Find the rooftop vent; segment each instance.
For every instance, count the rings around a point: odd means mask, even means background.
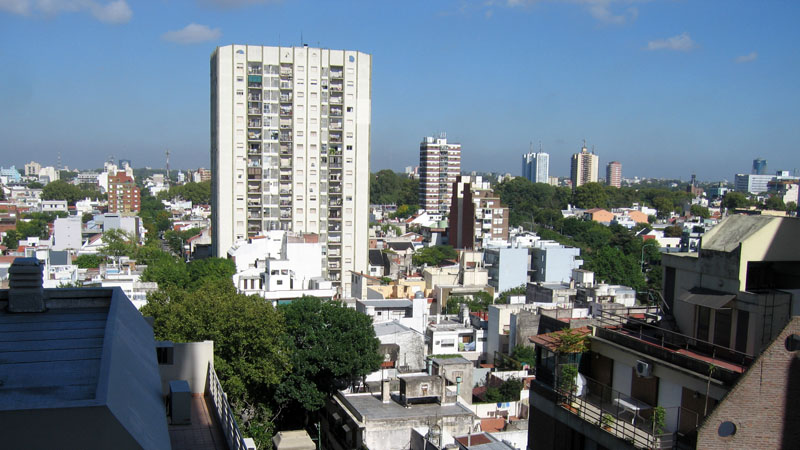
[[[13,313],[28,312],[44,312],[46,309],[44,300],[43,279],[43,266],[37,258],[32,257],[30,258],[16,258],[9,269],[9,294],[8,311]]]

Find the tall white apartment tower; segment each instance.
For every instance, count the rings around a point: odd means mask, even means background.
[[[522,167],[522,176],[532,182],[537,183],[549,183],[549,155],[540,150],[539,152],[530,152],[526,154],[523,154]]]
[[[216,48],[211,57],[212,245],[214,256],[224,257],[235,240],[255,236],[263,231],[280,229],[319,235],[325,257],[324,268],[328,277],[346,293],[349,288],[349,271],[367,271],[371,92],[371,56],[361,52],[302,47],[276,47],[231,45]]]
[[[599,157],[592,151],[590,153],[584,144],[580,153],[573,154],[571,160],[571,179],[573,189],[590,182],[598,182]]]
[[[420,164],[419,168],[420,182],[419,201],[421,206],[425,211],[445,214],[449,212],[452,196],[452,186],[461,172],[461,145],[457,143],[448,143],[445,135],[443,133],[439,138],[425,137],[420,145]]]

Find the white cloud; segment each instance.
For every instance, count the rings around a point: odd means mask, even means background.
[[[0,10],[1,10],[21,15],[26,15],[30,13],[30,0],[0,0]]]
[[[678,35],[664,39],[649,41],[647,46],[647,50],[661,50],[684,51],[689,51],[696,47],[696,43],[691,38],[688,32],[685,32]]]
[[[99,21],[113,24],[126,23],[132,19],[132,11],[125,0],[114,0],[109,2],[89,0],[0,0],[0,9],[20,15],[28,15],[39,14],[47,16],[53,16],[67,12],[88,12]]]
[[[132,11],[128,5],[124,0],[117,0],[104,5],[93,3],[91,6],[91,12],[94,17],[104,23],[125,23],[131,20],[132,15]]]
[[[758,58],[758,53],[754,51],[746,55],[738,56],[735,60],[736,63],[746,63],[754,61]]]
[[[173,31],[168,31],[161,36],[163,40],[180,44],[193,44],[216,40],[220,38],[222,33],[219,28],[212,29],[205,25],[201,25],[192,23],[182,29]]]
[[[582,5],[592,17],[600,22],[607,24],[623,24],[630,21],[634,21],[638,16],[638,10],[634,7],[630,7],[623,11],[619,10],[625,5],[644,2],[650,0],[505,0],[508,7],[526,6],[547,1],[554,3],[564,3]]]

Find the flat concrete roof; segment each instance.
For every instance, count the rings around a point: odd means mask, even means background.
[[[376,336],[390,335],[391,334],[408,332],[413,330],[403,325],[396,321],[388,322],[377,323],[373,325]]]
[[[384,404],[379,397],[372,394],[352,394],[343,396],[349,404],[363,417],[365,421],[374,420],[399,419],[415,419],[427,417],[457,416],[464,415],[472,415],[472,412],[459,404],[451,404],[441,405],[437,403],[425,404],[415,404],[407,408],[394,401]]]
[[[370,306],[378,308],[409,308],[413,306],[411,300],[401,299],[387,299],[385,300],[359,300],[359,302],[366,306]]]

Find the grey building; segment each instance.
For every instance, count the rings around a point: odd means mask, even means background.
[[[530,251],[531,258],[530,263],[529,281],[535,282],[554,283],[569,282],[571,278],[573,269],[579,269],[584,262],[580,258],[580,248],[567,247],[554,241],[537,241]]]
[[[484,258],[485,266],[488,271],[489,281],[489,285],[495,288],[495,292],[500,293],[510,289],[523,285],[527,282],[528,274],[528,248],[487,248],[484,253]]]

